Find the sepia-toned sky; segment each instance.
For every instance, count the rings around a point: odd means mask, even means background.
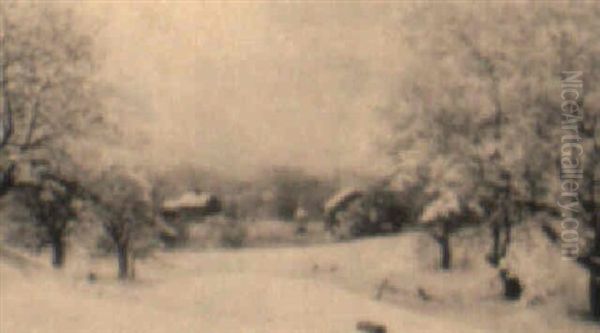
[[[94,2],[79,6],[83,14],[100,20],[102,28],[98,36],[104,59],[103,75],[125,92],[131,105],[114,110],[126,134],[125,156],[133,163],[167,166],[174,163],[189,162],[237,174],[250,173],[270,165],[290,165],[316,172],[330,172],[339,168],[377,171],[384,166],[383,159],[372,145],[384,126],[374,110],[386,104],[395,77],[400,69],[403,48],[399,36],[401,8],[383,4],[313,4],[237,3],[228,4],[189,2],[120,2]]]

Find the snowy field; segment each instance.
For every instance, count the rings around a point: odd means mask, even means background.
[[[511,304],[492,298],[482,299],[475,303],[455,297],[459,287],[440,283],[440,278],[456,285],[468,276],[474,281],[483,281],[488,277],[472,277],[459,270],[451,273],[424,273],[423,262],[416,259],[424,235],[410,234],[337,244],[302,247],[219,250],[160,253],[137,263],[137,282],[116,283],[113,258],[91,259],[74,251],[64,272],[55,272],[45,264],[46,256],[30,257],[5,248],[0,263],[0,331],[9,333],[60,332],[128,332],[355,332],[358,321],[370,321],[386,325],[388,332],[596,332],[598,327],[568,316],[551,306],[532,308],[520,303]],[[428,302],[418,297],[417,286],[424,288],[432,297]],[[464,294],[481,292],[464,282]],[[99,278],[93,283],[86,278],[93,271]],[[492,295],[494,287],[485,287]]]

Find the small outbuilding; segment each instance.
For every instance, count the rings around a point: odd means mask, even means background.
[[[214,194],[206,193],[186,192],[178,197],[164,201],[161,207],[161,215],[169,222],[176,219],[180,219],[185,222],[194,222],[199,221],[202,217],[220,212],[222,207],[220,200]]]
[[[325,226],[327,230],[332,230],[339,225],[340,222],[337,217],[338,213],[347,209],[350,204],[363,196],[363,192],[355,188],[346,188],[337,192],[326,201],[324,205]]]
[[[222,208],[221,202],[216,195],[209,193],[186,192],[176,198],[165,200],[160,208],[160,215],[157,219],[156,224],[159,230],[159,237],[167,247],[173,247],[185,243],[188,237],[188,224],[202,222],[206,216],[221,212]]]

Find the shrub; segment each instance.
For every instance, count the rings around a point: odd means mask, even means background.
[[[247,231],[245,226],[241,223],[230,221],[229,223],[225,224],[220,233],[220,245],[224,247],[233,248],[239,248],[243,246],[245,242],[247,235]]]

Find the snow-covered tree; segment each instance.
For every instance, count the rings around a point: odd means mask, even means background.
[[[584,86],[579,102],[585,111],[583,120],[577,129],[584,147],[584,178],[581,183],[581,205],[588,213],[583,215],[589,229],[596,229],[596,240],[591,242],[589,254],[581,254],[591,273],[590,297],[594,315],[600,319],[600,271],[591,262],[600,255],[597,209],[599,200],[593,189],[598,180],[598,116],[600,101],[598,54],[600,50],[599,23],[600,6],[596,3],[555,3],[526,2],[522,3],[483,3],[470,6],[455,4],[417,4],[408,11],[403,22],[407,58],[399,79],[396,92],[386,110],[392,123],[391,153],[408,184],[411,178],[425,180],[431,193],[437,193],[425,211],[430,216],[441,207],[470,207],[481,214],[481,221],[489,223],[494,234],[491,258],[492,263],[498,262],[510,240],[511,225],[519,221],[519,216],[544,210],[557,215],[556,199],[560,194],[561,139],[562,135],[561,82],[564,71],[583,71]],[[445,175],[441,180],[436,174]],[[460,204],[446,205],[455,201]],[[442,198],[456,198],[449,201]]]

